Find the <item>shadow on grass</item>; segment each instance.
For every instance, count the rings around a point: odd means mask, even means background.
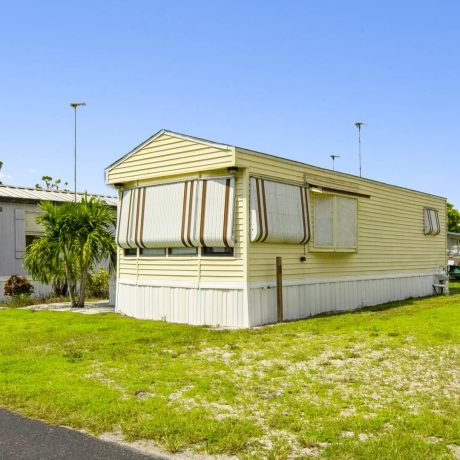
[[[404,307],[411,306],[422,300],[431,298],[435,298],[440,297],[439,295],[434,294],[430,296],[418,297],[411,297],[402,300],[389,302],[382,304],[357,308],[352,310],[348,310],[325,312],[311,317],[317,318],[347,314],[357,314],[365,312],[379,312],[394,309],[400,307]],[[460,294],[460,282],[455,283],[449,283],[449,294],[440,296],[445,297],[449,298],[449,297]]]

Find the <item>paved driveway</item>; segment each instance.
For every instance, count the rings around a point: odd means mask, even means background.
[[[148,456],[133,450],[113,443],[102,441],[79,432],[65,428],[48,425],[42,422],[25,418],[0,408],[0,460],[135,460],[162,459],[162,457]]]

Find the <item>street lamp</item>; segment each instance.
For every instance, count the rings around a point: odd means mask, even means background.
[[[70,105],[74,110],[74,200],[76,203],[77,199],[77,107],[82,106],[86,106],[86,103],[82,102],[74,102],[70,103]]]

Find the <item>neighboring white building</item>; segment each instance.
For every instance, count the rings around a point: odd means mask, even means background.
[[[452,232],[447,232],[447,253],[449,261],[455,265],[460,265],[460,233]]]
[[[44,190],[16,186],[0,185],[0,300],[4,299],[3,289],[4,283],[11,275],[27,275],[23,265],[23,259],[26,248],[33,240],[41,235],[43,231],[40,225],[36,223],[36,218],[39,213],[37,204],[42,201],[63,202],[70,202],[74,200],[74,193],[66,191]],[[51,292],[51,287],[27,278],[34,284],[36,295],[43,296]],[[115,208],[117,204],[116,197],[97,195],[88,195],[99,197],[109,205]],[[77,193],[77,200],[81,199],[84,193]]]

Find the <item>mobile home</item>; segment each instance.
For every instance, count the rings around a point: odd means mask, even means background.
[[[277,321],[276,257],[282,257],[282,319],[289,320],[334,311],[349,310],[399,299],[430,295],[446,268],[446,200],[440,197],[338,172],[247,149],[162,130],[121,158],[106,169],[106,182],[118,188],[118,217],[117,240],[119,247],[116,310],[130,316],[193,324],[219,325],[229,327],[249,327]]]

